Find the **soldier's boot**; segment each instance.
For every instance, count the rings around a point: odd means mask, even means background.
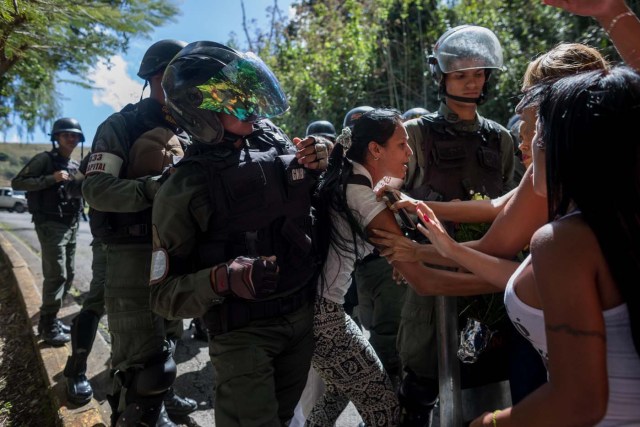
[[[123,373],[118,374],[123,385],[121,393],[125,393],[125,400],[123,404],[118,400],[118,409],[124,405],[124,410],[119,415],[116,422],[116,427],[158,426],[167,427],[174,427],[175,425],[166,415],[163,401],[166,393],[171,387],[176,377],[176,366],[170,351],[166,351],[146,363],[143,369],[130,369]]]
[[[162,405],[158,419],[155,425],[155,427],[177,427],[177,424],[173,423],[174,422],[170,419],[166,409],[164,405]]]
[[[164,398],[164,406],[167,413],[171,416],[178,417],[185,416],[195,411],[198,406],[196,401],[187,397],[182,397],[176,394],[172,386],[167,392]]]
[[[99,316],[92,311],[81,311],[74,319],[72,323],[71,333],[72,353],[69,357],[63,372],[67,382],[66,391],[67,397],[70,402],[81,405],[85,404],[90,401],[93,395],[92,387],[86,376],[87,364],[87,359],[92,348],[99,323]]]
[[[189,330],[193,327],[194,331],[191,338],[198,340],[203,341],[208,341],[208,334],[207,329],[203,322],[200,318],[193,318],[189,326]]]
[[[56,314],[41,314],[38,326],[38,331],[42,339],[48,344],[55,347],[61,346],[70,341],[70,336],[62,332],[56,321]]]
[[[409,371],[400,385],[398,392],[398,396],[401,409],[400,427],[428,427],[431,425],[432,411],[436,403],[439,389],[437,381],[417,377],[413,372]]]
[[[68,325],[64,323],[59,319],[56,316],[55,321],[60,329],[63,333],[68,334],[71,332],[71,327]]]

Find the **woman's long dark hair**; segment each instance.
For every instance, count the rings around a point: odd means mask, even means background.
[[[397,126],[402,124],[400,113],[394,109],[378,108],[365,113],[356,121],[351,131],[344,129],[330,155],[328,168],[321,177],[314,199],[314,205],[318,221],[317,245],[324,268],[330,246],[341,251],[354,251],[357,259],[361,258],[357,246],[357,236],[366,240],[366,235],[355,212],[348,206],[346,195],[347,182],[353,173],[353,166],[351,160],[364,165],[369,144],[372,140],[380,145],[385,146],[394,133]],[[343,217],[350,226],[350,235],[345,235],[337,229],[331,217],[332,213]],[[321,281],[324,287],[325,278],[322,274]],[[350,146],[345,155],[344,146]]]
[[[635,293],[640,275],[640,140],[636,126],[640,123],[640,75],[628,67],[618,67],[607,71],[595,71],[564,78],[542,90],[539,111],[546,157],[546,172],[549,220],[564,215],[575,205],[595,235],[616,283],[628,307],[635,350],[640,354],[640,300]]]

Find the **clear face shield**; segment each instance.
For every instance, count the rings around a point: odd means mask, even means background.
[[[201,91],[203,99],[198,108],[229,114],[243,121],[254,122],[258,120],[278,116],[287,111],[289,107],[287,99],[277,79],[273,73],[263,61],[253,53],[248,52],[225,66],[221,71],[204,83],[196,86]]]

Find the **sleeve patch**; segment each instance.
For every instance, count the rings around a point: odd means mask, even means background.
[[[151,263],[150,280],[150,286],[158,283],[166,277],[168,270],[168,255],[165,249],[161,248],[153,250],[152,255]]]
[[[123,159],[114,154],[103,152],[91,154],[86,171],[86,175],[90,175],[100,173],[106,173],[115,176],[119,176],[121,167],[123,163]]]

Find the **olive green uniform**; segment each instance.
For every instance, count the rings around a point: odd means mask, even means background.
[[[127,385],[138,372],[153,363],[162,363],[171,358],[171,344],[166,339],[165,320],[150,310],[149,301],[149,282],[151,252],[150,213],[153,198],[159,186],[158,176],[163,170],[171,153],[178,155],[183,154],[181,146],[170,145],[169,139],[175,143],[174,125],[162,105],[151,98],[146,98],[135,106],[138,112],[133,122],[125,120],[122,112],[111,116],[99,127],[93,142],[83,193],[90,206],[96,210],[96,226],[92,225],[92,232],[102,240],[106,258],[105,281],[105,304],[111,338],[111,357],[112,369],[116,372],[110,402],[114,413],[121,413],[131,403],[126,396]]]
[[[29,203],[29,209],[41,247],[42,270],[43,274],[42,304],[40,308],[41,315],[56,315],[61,307],[64,297],[72,285],[75,273],[75,259],[76,239],[81,201],[80,193],[81,175],[77,174],[78,164],[74,160],[66,159],[59,155],[56,148],[50,152],[40,153],[33,157],[11,182],[14,190],[26,190]],[[56,170],[65,170],[70,173],[71,181],[57,183],[53,174]]]
[[[398,347],[404,370],[415,374],[418,378],[432,380],[437,388],[438,372],[436,335],[435,298],[431,296],[419,296],[411,287],[406,292],[401,314],[401,320],[398,336]],[[409,137],[408,142],[414,153],[409,162],[407,175],[405,181],[405,187],[409,192],[427,184],[425,174],[430,160],[423,150],[424,138],[422,119],[413,119],[404,123]],[[495,160],[495,166],[499,168],[502,178],[502,184],[504,189],[508,188],[513,175],[514,164],[513,143],[509,133],[505,128],[495,123],[495,128],[499,129],[500,134],[499,141],[500,157]],[[476,118],[472,121],[462,121],[442,102],[438,114],[446,119],[449,131],[469,135],[480,131],[481,121],[487,121],[476,113]],[[475,158],[468,161],[474,165]],[[420,198],[428,198],[421,194]],[[444,153],[437,153],[443,157]]]
[[[251,176],[254,171],[260,174],[273,166],[272,159],[260,164],[262,169],[241,168],[237,163],[225,168],[224,172],[252,171],[235,175],[239,181],[232,183],[210,177],[218,175],[207,164],[187,163],[186,158],[160,189],[154,201],[153,219],[154,235],[154,258],[152,265],[151,303],[154,311],[168,318],[193,318],[203,316],[209,332],[209,353],[216,373],[215,400],[216,425],[226,426],[282,426],[291,418],[306,382],[313,350],[313,306],[311,302],[314,288],[310,279],[287,281],[294,286],[260,301],[250,301],[232,297],[222,298],[214,292],[211,280],[212,267],[228,260],[205,261],[213,251],[231,259],[242,254],[238,251],[249,250],[242,245],[251,233],[219,243],[210,236],[231,227],[226,221],[219,222],[223,210],[252,205],[243,214],[256,215],[256,221],[241,219],[243,212],[232,214],[229,218],[258,228],[260,237],[265,229],[276,231],[269,221],[266,225],[257,225],[261,217],[269,217],[279,202],[265,203],[261,189],[283,187],[282,182],[257,180]],[[288,217],[309,216],[309,206],[299,208]],[[238,155],[238,149],[228,149],[218,160],[230,159]],[[285,279],[283,264],[287,262],[278,257],[280,272],[278,290]],[[270,235],[278,245],[284,233],[284,228]],[[314,270],[312,263],[304,263],[305,277]],[[263,134],[273,141],[275,132],[267,128]],[[260,155],[269,150],[257,143]],[[241,197],[240,192],[252,192],[252,197]],[[287,139],[285,154],[293,149]],[[242,247],[236,249],[226,249],[237,244]],[[268,257],[273,253],[257,253]],[[247,314],[243,322],[240,312]],[[285,193],[293,188],[284,186]],[[258,311],[264,312],[254,318]]]

